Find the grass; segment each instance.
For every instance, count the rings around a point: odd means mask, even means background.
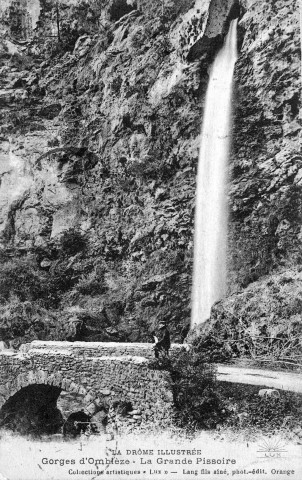
[[[302,403],[302,396],[296,393],[279,390],[280,397],[276,398],[264,398],[259,396],[259,390],[263,387],[223,382],[218,384],[218,389],[217,393],[224,399],[225,409],[225,417],[222,422],[216,425],[216,429],[219,435],[224,435],[228,432],[230,434],[243,437],[250,440],[259,438],[262,435],[279,435],[286,439],[294,440],[298,443],[302,443],[302,427],[301,430],[301,437],[299,437],[299,431],[301,423]]]

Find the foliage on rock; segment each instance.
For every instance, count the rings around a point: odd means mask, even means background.
[[[59,240],[59,248],[61,249],[62,253],[68,256],[72,256],[84,250],[86,246],[86,241],[84,236],[78,231],[74,229],[70,229],[63,232],[63,233]]]
[[[227,361],[237,358],[247,358],[259,362],[263,361],[265,366],[269,362],[280,366],[299,366],[299,360],[302,354],[302,318],[301,314],[302,290],[302,275],[299,268],[294,270],[285,270],[277,274],[268,276],[251,284],[245,289],[216,304],[212,310],[210,320],[203,325],[200,332],[194,342],[198,350],[204,358],[212,361]]]
[[[286,391],[278,390],[278,395],[271,397],[259,396],[259,386],[238,384],[216,381],[216,368],[213,364],[207,363],[205,357],[196,344],[189,351],[183,350],[171,358],[164,357],[156,360],[150,364],[150,368],[169,371],[173,380],[174,400],[176,411],[176,423],[191,435],[201,429],[216,429],[218,437],[225,432],[236,434],[246,432],[247,438],[255,436],[258,440],[260,434],[272,434],[281,433],[292,438],[292,432],[300,421],[301,411],[301,395]]]
[[[1,37],[0,79],[2,87],[0,101],[2,172],[1,241],[5,249],[33,253],[38,268],[12,266],[11,276],[20,271],[25,293],[32,289],[31,300],[57,312],[72,311],[89,333],[81,338],[136,341],[147,341],[158,320],[164,318],[169,324],[173,340],[180,341],[182,327],[189,324],[193,247],[195,183],[201,122],[208,79],[208,68],[218,43],[214,37],[210,55],[204,50],[196,60],[187,61],[187,47],[194,43],[192,14],[202,30],[207,17],[207,10],[198,12],[191,0],[123,2],[74,0],[68,3],[44,0],[37,27],[25,45],[11,44]],[[230,167],[230,228],[229,237],[230,293],[235,292],[281,267],[301,264],[301,161],[298,140],[300,42],[297,33],[299,19],[296,1],[285,6],[279,1],[263,1],[253,12],[245,5],[240,22],[240,52],[235,74],[233,143]],[[8,267],[4,267],[4,302],[9,302],[7,290],[10,284]],[[222,345],[226,345],[223,337],[217,344],[217,360]],[[23,302],[24,298],[15,285],[11,288]],[[231,358],[235,353],[223,349],[224,358]],[[50,266],[39,268],[45,257]],[[240,346],[240,356],[246,351]],[[299,300],[291,296],[293,304]]]
[[[174,391],[175,403],[178,410],[178,421],[180,425],[187,426],[191,429],[206,428],[214,428],[223,415],[223,403],[221,398],[217,392],[217,385],[215,379],[215,366],[204,363],[197,351],[191,351],[189,352],[184,352],[177,356],[173,365],[173,369],[176,373],[174,383]]]
[[[218,386],[218,393],[224,402],[224,420],[217,425],[217,430],[223,432],[227,430],[231,430],[235,433],[246,433],[247,437],[256,438],[259,442],[259,434],[266,435],[272,435],[281,434],[285,438],[293,438],[292,432],[300,422],[301,408],[301,396],[290,392],[279,390],[279,396],[274,398],[267,398],[259,396],[259,387],[255,386],[238,384],[233,384],[226,382],[220,382]]]
[[[214,428],[224,417],[224,398],[218,393],[215,372],[216,374],[216,366],[204,362],[204,359],[196,349],[190,349],[190,351],[183,350],[174,355],[172,359],[165,357],[156,360],[150,364],[150,368],[162,370],[168,370],[171,374],[173,385],[174,402],[176,409],[176,424],[187,429],[192,432],[201,428],[206,429]]]

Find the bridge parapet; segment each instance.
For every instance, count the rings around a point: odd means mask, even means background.
[[[126,343],[104,342],[79,342],[39,341],[37,340],[27,344],[22,345],[20,349],[21,352],[27,353],[34,349],[35,350],[45,350],[55,352],[55,351],[60,352],[61,351],[70,352],[74,355],[83,356],[92,356],[96,357],[103,356],[140,356],[149,359],[154,359],[154,352],[151,343]],[[180,344],[172,344],[171,349],[171,354],[172,356],[185,347]]]

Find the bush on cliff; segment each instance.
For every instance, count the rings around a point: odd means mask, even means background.
[[[176,409],[176,424],[180,427],[185,429],[189,435],[202,429],[214,429],[223,434],[226,428],[234,432],[242,432],[246,428],[246,433],[249,437],[256,435],[259,439],[259,432],[265,434],[285,431],[286,426],[295,428],[301,415],[301,400],[300,395],[280,390],[277,398],[259,396],[259,385],[247,385],[216,381],[216,367],[212,364],[205,363],[204,358],[195,346],[191,346],[191,350],[178,353],[176,358],[161,358],[151,363],[151,368],[170,371],[173,382],[174,401]]]
[[[188,351],[182,350],[172,360],[164,358],[155,361],[150,367],[157,369],[168,370],[171,374],[173,385],[174,402],[177,410],[176,423],[181,427],[187,428],[190,432],[200,429],[208,429],[215,428],[217,424],[223,420],[225,411],[223,398],[218,392],[218,386],[215,375],[216,369],[214,365],[205,363],[199,352],[195,348]]]
[[[174,396],[175,402],[178,412],[178,422],[182,427],[185,426],[193,430],[201,428],[205,429],[214,428],[220,422],[223,416],[224,405],[222,397],[218,393],[215,372],[215,366],[203,362],[199,353],[195,349],[188,352],[185,351],[179,354],[173,363],[174,377]]]
[[[0,304],[10,303],[11,299],[17,299],[21,302],[26,301],[36,302],[41,306],[45,308],[58,308],[62,294],[74,286],[76,279],[72,269],[62,262],[53,272],[48,272],[39,268],[36,262],[25,258],[15,258],[0,264]]]
[[[0,303],[3,303],[9,299],[11,295],[14,295],[22,301],[29,300],[34,300],[46,296],[47,286],[47,280],[45,272],[38,272],[34,265],[27,261],[22,259],[15,259],[10,261],[0,264]]]
[[[36,339],[45,340],[67,339],[70,329],[70,325],[66,316],[61,313],[59,316],[52,312],[39,306],[37,302],[26,301],[22,302],[15,297],[10,299],[5,305],[0,305],[0,339],[6,342],[13,348],[18,348],[21,343],[29,342]]]
[[[85,237],[79,230],[72,228],[63,233],[60,239],[59,246],[61,253],[68,255],[74,255],[78,253],[86,248],[87,242]]]
[[[98,268],[91,272],[86,275],[84,275],[80,278],[73,291],[76,293],[83,295],[87,295],[94,296],[104,294],[108,289],[106,285],[105,276],[105,270]]]
[[[259,439],[259,433],[266,436],[271,434],[276,435],[276,433],[284,435],[289,433],[292,441],[293,437],[290,431],[298,430],[299,435],[301,435],[300,419],[301,417],[301,396],[292,392],[282,390],[278,390],[279,394],[275,397],[271,397],[259,396],[260,386],[225,382],[219,382],[218,387],[218,392],[225,400],[225,419],[223,423],[219,424],[219,429],[224,436],[225,429],[232,430],[235,434],[244,435],[250,439],[254,438]],[[296,438],[299,442],[302,440]]]
[[[210,319],[202,325],[200,331],[193,342],[203,361],[220,362],[229,361],[236,358],[247,358],[266,366],[271,362],[272,366],[285,367],[294,367],[301,364],[302,346],[301,336],[302,330],[302,317],[301,313],[302,301],[302,273],[299,267],[291,270],[286,270],[266,277],[251,284],[245,289],[224,299],[213,306]]]

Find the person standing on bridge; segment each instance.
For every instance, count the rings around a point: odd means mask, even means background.
[[[159,353],[161,353],[165,356],[169,356],[169,350],[171,346],[170,335],[169,331],[165,323],[161,321],[158,327],[159,332],[158,335],[158,340],[155,344],[153,348],[154,348],[155,358],[159,358]]]

